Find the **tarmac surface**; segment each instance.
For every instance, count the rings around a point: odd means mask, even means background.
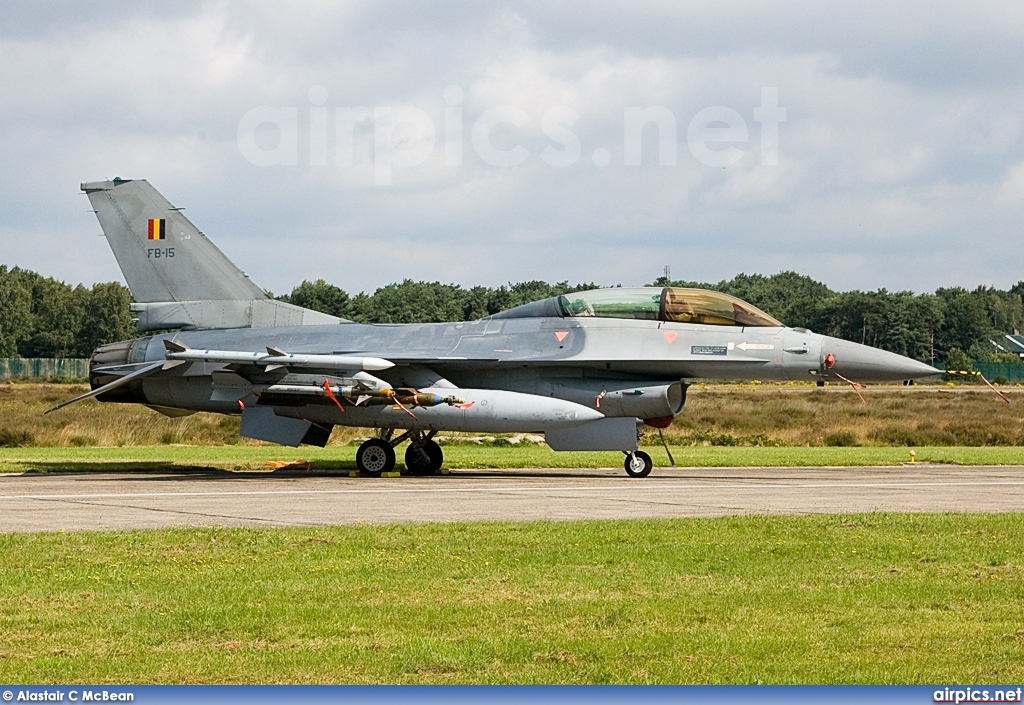
[[[183,526],[312,526],[362,523],[441,522],[472,520],[567,520],[589,518],[707,517],[728,515],[891,512],[1015,512],[1024,510],[1024,466],[954,466],[921,464],[889,467],[771,468],[656,468],[652,475],[641,480],[627,478],[621,469],[573,470],[458,470],[442,477],[355,478],[294,472],[174,474],[116,473],[25,474],[0,476],[0,532],[31,531],[138,529]]]

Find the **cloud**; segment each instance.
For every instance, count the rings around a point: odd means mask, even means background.
[[[996,201],[1001,204],[1019,204],[1024,203],[1024,161],[1007,169],[1006,175],[996,195]]]
[[[676,277],[711,281],[746,272],[797,269],[841,288],[932,289],[940,285],[1012,284],[1024,263],[1005,243],[1015,241],[1024,186],[1023,101],[1024,6],[996,2],[968,8],[953,2],[862,3],[855,7],[727,1],[716,3],[485,3],[347,2],[179,4],[98,2],[56,10],[34,3],[8,3],[0,33],[0,60],[5,68],[0,104],[0,260],[77,282],[121,278],[78,189],[78,182],[113,176],[147,178],[262,285],[281,293],[305,278],[325,278],[353,292],[408,278],[492,285],[531,278],[637,284],[653,280],[668,263]],[[377,186],[375,108],[418,108],[434,122],[436,146],[422,164],[392,167],[391,186]],[[296,164],[257,167],[245,159],[236,142],[241,117],[257,106],[296,109]],[[703,109],[717,106],[736,112],[746,125],[747,139],[708,146],[740,149],[741,159],[724,167],[705,164],[687,144],[688,125]],[[472,147],[473,126],[488,112],[506,105],[528,120],[521,125],[497,122],[488,136],[495,149],[525,148],[530,156],[518,166],[494,167]],[[626,109],[654,107],[676,124],[674,152],[653,122],[642,129],[641,166],[627,166]],[[764,87],[776,87],[787,118],[779,126],[779,165],[762,164],[764,126],[754,119]],[[352,124],[352,165],[338,160],[337,110],[360,106],[371,116]],[[325,109],[322,164],[317,163],[314,109]],[[567,166],[551,166],[541,155],[572,154]],[[461,164],[451,165],[445,146],[461,145]],[[399,124],[393,136],[415,141],[418,132]],[[322,106],[309,101],[314,85],[327,89]],[[461,88],[462,100],[444,99],[449,86]]]

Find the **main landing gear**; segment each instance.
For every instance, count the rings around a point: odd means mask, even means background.
[[[361,444],[356,454],[356,462],[359,473],[365,476],[378,477],[383,473],[393,471],[396,464],[396,454],[394,448],[406,440],[411,440],[403,456],[408,474],[419,476],[437,474],[443,463],[443,450],[433,439],[436,432],[408,431],[396,437],[392,429],[384,429],[377,438],[370,439]],[[653,462],[649,454],[643,451],[637,450],[625,454],[624,470],[630,477],[641,478],[648,476],[653,468]]]
[[[356,464],[360,473],[367,476],[378,477],[384,472],[390,472],[394,468],[396,460],[396,454],[391,444],[386,440],[376,438],[368,440],[361,444],[356,454]]]
[[[378,438],[370,439],[361,444],[356,455],[356,463],[360,474],[372,477],[379,477],[382,473],[393,471],[396,463],[395,447],[406,440],[412,440],[405,453],[406,467],[410,475],[427,475],[436,474],[441,468],[443,461],[443,450],[433,439],[436,432],[409,431],[394,438],[392,429],[383,429]]]
[[[405,454],[405,465],[411,475],[432,475],[437,473],[441,468],[443,461],[443,452],[440,446],[434,441],[428,438],[422,438],[418,443],[415,439],[407,448]]]

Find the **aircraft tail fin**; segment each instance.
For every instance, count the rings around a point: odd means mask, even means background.
[[[141,331],[171,328],[223,328],[334,323],[341,319],[271,299],[235,265],[175,207],[145,180],[115,180],[81,184],[88,197],[135,301],[132,309],[138,316],[138,326]]]

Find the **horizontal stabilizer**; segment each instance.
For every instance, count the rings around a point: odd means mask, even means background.
[[[142,378],[154,373],[162,369],[165,363],[162,360],[148,365],[121,377],[109,383],[61,404],[46,411],[44,415],[75,403],[104,393],[118,388],[134,380]]]

